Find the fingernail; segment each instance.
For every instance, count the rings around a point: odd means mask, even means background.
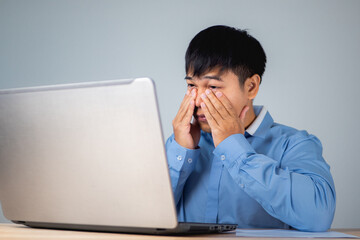
[[[190,93],[189,89],[188,91],[187,89],[186,95],[189,95]]]
[[[206,96],[203,92],[203,94],[201,94],[201,98],[204,99],[206,98]]]
[[[202,108],[206,108],[204,107],[206,106],[204,102],[203,102],[200,104]]]
[[[205,91],[206,95],[209,95],[211,91],[208,89]]]
[[[221,97],[222,95],[222,93],[221,92],[217,92],[215,93],[217,97]]]

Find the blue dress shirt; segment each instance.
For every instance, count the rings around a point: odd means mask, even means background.
[[[256,119],[246,130],[245,135],[235,134],[228,137],[215,148],[211,134],[202,131],[198,149],[188,149],[181,146],[174,140],[174,135],[170,136],[166,143],[166,149],[174,197],[176,202],[179,221],[192,222],[225,223],[235,223],[241,228],[294,228],[305,231],[325,231],[330,228],[335,210],[335,189],[329,166],[322,157],[322,146],[318,138],[306,132],[275,123],[265,108],[260,106],[254,106]]]

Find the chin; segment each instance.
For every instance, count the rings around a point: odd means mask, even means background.
[[[200,127],[202,131],[209,133],[211,133],[211,129],[209,125],[208,124],[200,123]]]

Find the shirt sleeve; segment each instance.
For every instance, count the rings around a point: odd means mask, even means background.
[[[304,231],[327,231],[330,227],[334,216],[335,208],[335,189],[329,166],[326,163],[322,156],[322,147],[320,142],[315,136],[307,134],[304,130],[289,139],[284,145],[282,159],[278,161],[264,155],[256,153],[253,148],[242,134],[236,134],[229,137],[219,144],[214,151],[215,156],[222,160],[225,166],[236,183],[240,187],[250,196],[254,199],[272,216],[297,229]]]
[[[193,171],[195,167],[197,161],[200,155],[200,149],[188,149],[183,147],[176,142],[173,135],[168,138],[166,145],[166,151],[169,169],[170,177],[176,205],[178,204],[183,192],[183,189],[187,179]]]

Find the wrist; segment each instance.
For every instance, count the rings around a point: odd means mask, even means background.
[[[214,144],[216,148],[221,142],[222,142],[229,137],[233,135],[239,134],[244,135],[245,133],[245,131],[241,132],[240,130],[236,131],[235,131],[231,133],[224,134],[220,136],[214,136],[213,134]]]
[[[181,139],[179,139],[175,137],[174,138],[175,142],[182,147],[187,149],[192,150],[196,149],[196,145],[195,148],[193,145],[189,144],[188,145],[188,141],[185,141]]]

